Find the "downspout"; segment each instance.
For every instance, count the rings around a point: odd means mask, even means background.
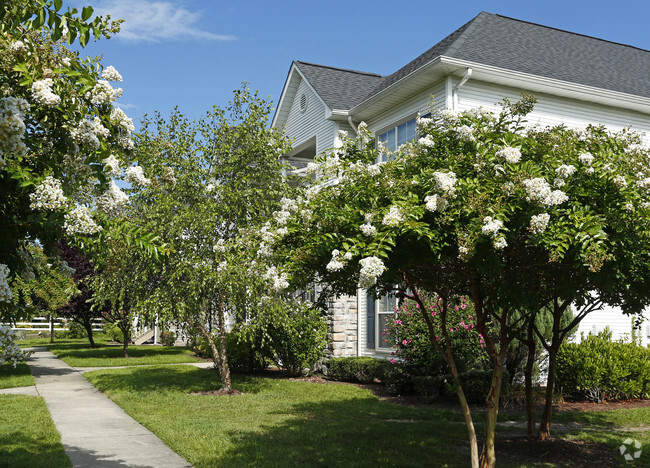
[[[358,127],[354,124],[351,114],[350,116],[349,114],[347,119],[350,126],[352,127],[356,134],[358,134]]]
[[[467,69],[466,73],[458,84],[453,88],[452,95],[452,110],[456,110],[456,109],[458,102],[458,97],[457,93],[460,88],[468,81],[472,74],[472,68],[467,68]]]

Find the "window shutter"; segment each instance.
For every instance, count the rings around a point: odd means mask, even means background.
[[[367,348],[375,349],[375,301],[374,297],[370,294],[368,294],[366,303],[367,305],[366,328],[366,344]]]

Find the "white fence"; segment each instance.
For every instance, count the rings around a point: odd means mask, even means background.
[[[44,331],[49,332],[51,324],[49,317],[34,317],[31,322],[22,322],[6,323],[1,325],[11,327],[12,330],[37,331]],[[54,331],[64,331],[69,329],[69,325],[74,322],[70,319],[60,318],[55,318],[52,324]],[[92,328],[93,332],[101,331],[103,326],[103,321],[100,319],[94,319]]]

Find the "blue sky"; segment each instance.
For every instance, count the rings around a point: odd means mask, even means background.
[[[650,2],[622,0],[617,1],[549,0],[543,2],[511,1],[374,1],[262,1],[230,2],[210,0],[68,0],[67,5],[92,4],[97,12],[126,20],[121,33],[109,40],[101,40],[88,46],[82,53],[93,56],[103,54],[105,66],[114,65],[123,76],[124,96],[117,102],[137,124],[141,115],[160,111],[166,116],[175,105],[192,118],[198,118],[214,105],[225,106],[234,90],[244,81],[277,103],[292,60],[298,60],[383,74],[392,73],[484,10],[494,13],[650,50],[650,36],[648,25]]]

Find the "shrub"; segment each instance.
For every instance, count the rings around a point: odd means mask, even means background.
[[[117,324],[111,323],[106,323],[103,330],[108,340],[120,343],[124,342],[124,337],[122,331]]]
[[[72,339],[85,338],[87,337],[87,332],[83,325],[73,321],[68,324],[68,329],[60,333],[61,338],[68,338]]]
[[[384,372],[387,366],[387,361],[381,359],[360,356],[358,357],[342,357],[329,359],[326,364],[327,374],[327,378],[331,380],[364,383],[371,383],[375,379],[384,380]]]
[[[420,376],[412,377],[412,381],[414,389],[418,394],[423,396],[428,399],[433,399],[442,396],[453,399],[457,398],[457,394],[453,378],[451,374],[436,376]],[[492,370],[475,370],[459,374],[459,380],[463,390],[466,400],[470,403],[485,403],[492,381]],[[501,399],[507,399],[510,393],[509,376],[508,372],[504,370],[501,389]]]
[[[396,349],[393,353],[398,360],[403,363],[405,372],[412,376],[443,375],[449,372],[448,365],[432,344],[427,325],[418,304],[410,300],[405,300],[396,311],[395,317],[391,325],[386,332],[396,344]],[[457,368],[460,373],[476,369],[483,370],[487,368],[489,361],[487,354],[483,349],[482,338],[475,328],[472,304],[463,297],[458,297],[454,306],[448,309],[447,323],[452,343],[452,349]],[[425,297],[426,313],[431,315],[436,336],[442,339],[441,325],[439,320],[440,304],[438,298],[432,295]]]
[[[650,349],[644,348],[633,343],[611,342],[611,332],[607,330],[597,335],[590,334],[579,343],[566,343],[561,346],[557,357],[556,380],[558,387],[566,396],[596,401],[636,398],[650,398]]]
[[[170,331],[163,331],[160,336],[160,340],[162,345],[165,346],[174,346],[176,339],[176,334]]]
[[[270,355],[270,351],[267,346],[265,347],[262,342],[249,334],[243,333],[239,327],[227,334],[226,343],[227,355],[230,368],[236,371],[257,372],[265,369],[268,365]],[[206,339],[191,329],[186,331],[189,334],[188,347],[199,357],[212,359],[213,355],[211,347]],[[215,337],[215,344],[219,347],[217,339]]]

